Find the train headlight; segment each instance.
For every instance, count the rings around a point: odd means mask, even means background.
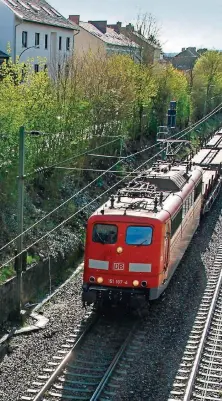
[[[139,281],[138,280],[134,280],[133,282],[133,286],[137,287],[138,285],[139,287]]]
[[[123,248],[122,247],[118,247],[117,249],[117,253],[120,254],[123,252]]]
[[[97,283],[102,284],[103,283],[103,279],[104,278],[100,277],[98,278],[97,279]]]

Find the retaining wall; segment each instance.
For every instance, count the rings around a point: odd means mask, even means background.
[[[56,260],[51,258],[36,264],[28,268],[26,272],[23,272],[22,279],[23,284],[22,299],[22,303],[23,305],[28,302],[34,302],[50,292],[50,285],[55,285],[62,280],[67,269],[73,268],[74,269],[82,255],[82,249],[78,248],[65,258],[59,257]],[[16,276],[0,286],[0,326],[8,320],[12,319],[16,309]]]

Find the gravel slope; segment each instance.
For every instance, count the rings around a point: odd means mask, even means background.
[[[217,248],[218,239],[222,237],[221,196],[210,215],[200,227],[180,266],[177,270],[167,290],[161,299],[151,306],[149,315],[144,323],[147,334],[147,340],[132,364],[127,381],[122,384],[121,391],[115,397],[115,401],[122,400],[134,400],[163,401],[167,399],[182,356],[189,334],[205,288],[207,279]],[[27,335],[14,338],[11,342],[11,352],[0,365],[0,401],[18,401],[25,391],[31,384],[33,379],[39,374],[64,341],[66,335],[74,330],[81,321],[85,313],[81,305],[81,293],[82,273],[62,289],[52,301],[43,307],[43,314],[50,319],[45,330]]]

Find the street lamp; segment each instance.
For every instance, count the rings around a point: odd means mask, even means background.
[[[23,53],[32,48],[39,49],[39,46],[32,46],[25,48],[20,54],[18,59],[18,63]]]

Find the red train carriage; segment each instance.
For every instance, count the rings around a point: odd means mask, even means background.
[[[201,168],[196,166],[189,170],[187,166],[172,166],[165,163],[154,167],[144,172],[134,180],[125,188],[121,190],[91,216],[88,221],[85,253],[83,290],[82,297],[84,304],[99,303],[104,300],[115,302],[123,301],[129,302],[137,297],[141,297],[150,300],[157,299],[167,286],[187,247],[199,223],[202,204],[202,178],[203,172]]]

